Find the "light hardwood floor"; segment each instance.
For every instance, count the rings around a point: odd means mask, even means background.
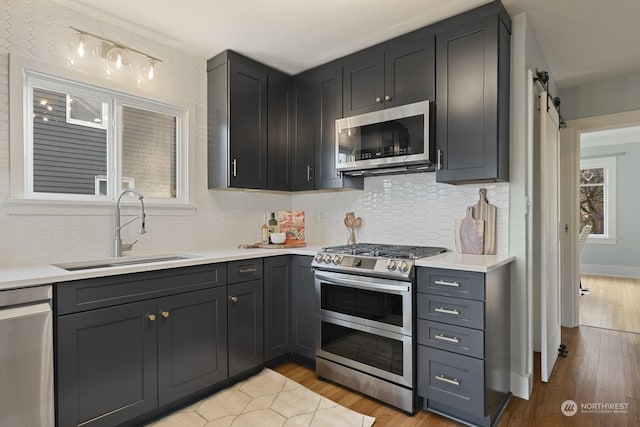
[[[580,324],[584,325],[630,332],[640,333],[640,279],[633,279],[587,275],[581,275],[582,287],[590,289],[590,293],[580,297]]]
[[[539,353],[535,359],[535,381],[533,394],[530,400],[512,398],[498,426],[581,426],[621,426],[640,426],[640,334],[629,333],[589,327],[562,329],[562,342],[567,345],[569,352],[566,358],[559,358],[548,384],[539,381],[540,371]],[[285,376],[322,395],[356,411],[376,417],[374,427],[389,426],[430,426],[434,427],[459,425],[440,416],[421,411],[412,417],[334,384],[319,380],[311,369],[293,362],[288,362],[273,369]],[[577,414],[571,417],[564,416],[560,410],[562,402],[569,399],[574,400],[577,404],[620,403],[627,406],[626,413],[585,413],[579,409]]]

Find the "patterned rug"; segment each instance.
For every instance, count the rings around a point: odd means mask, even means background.
[[[155,427],[228,427],[278,426],[287,427],[302,426],[369,427],[375,422],[375,418],[363,415],[342,406],[269,369],[264,369],[262,372],[248,379],[157,421],[149,425]]]

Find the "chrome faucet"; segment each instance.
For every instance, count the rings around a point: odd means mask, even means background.
[[[121,229],[137,219],[140,219],[140,224],[137,233],[142,234],[146,233],[145,224],[145,212],[144,208],[143,195],[133,189],[130,188],[122,190],[118,197],[115,209],[115,246],[114,257],[121,257],[123,251],[130,251],[134,244],[138,242],[138,240],[127,244],[122,243],[121,238]],[[122,197],[128,193],[132,193],[136,195],[141,204],[141,212],[139,216],[130,220],[122,225],[120,219],[120,205]]]

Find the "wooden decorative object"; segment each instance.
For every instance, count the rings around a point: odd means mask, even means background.
[[[456,247],[458,252],[469,254],[482,254],[484,247],[484,222],[485,221],[473,218],[473,207],[468,207],[465,218],[461,220],[456,220]]]
[[[479,191],[479,200],[476,205],[473,206],[473,218],[485,221],[484,222],[484,245],[483,254],[496,254],[496,248],[497,232],[496,228],[497,218],[497,207],[488,203],[487,197],[487,189],[482,187]]]
[[[359,217],[355,217],[354,212],[347,212],[344,219],[344,223],[347,228],[349,232],[349,237],[347,243],[350,244],[356,244],[356,239],[355,230],[360,227],[362,223],[362,219]]]

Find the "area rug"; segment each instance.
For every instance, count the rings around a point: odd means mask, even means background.
[[[375,418],[358,413],[342,406],[269,369],[264,369],[262,372],[242,382],[236,384],[184,409],[150,424],[154,427],[223,427],[231,426],[236,427],[273,426],[291,427],[300,426],[329,427],[369,427],[375,422]]]

